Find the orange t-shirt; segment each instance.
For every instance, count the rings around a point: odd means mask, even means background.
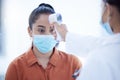
[[[70,54],[67,54],[63,52],[59,51],[55,49],[54,50],[53,54],[50,59],[46,69],[44,69],[39,63],[38,65],[38,61],[33,52],[32,47],[29,51],[16,58],[14,61],[12,61],[8,68],[7,72],[6,73],[5,80],[74,80],[76,79],[72,77],[72,76],[76,70],[78,70],[81,66],[81,64],[77,57],[74,56]]]

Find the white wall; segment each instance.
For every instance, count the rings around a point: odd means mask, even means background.
[[[33,9],[37,7],[40,3],[45,2],[49,3],[55,8],[56,12],[58,12],[62,14],[64,23],[67,24],[69,31],[82,34],[85,35],[99,36],[101,33],[99,24],[100,18],[100,0],[3,0],[3,12],[2,10],[3,18],[2,16],[3,24],[4,33],[3,35],[5,38],[5,48],[4,46],[5,55],[1,57],[0,58],[0,64],[3,64],[1,65],[0,66],[0,73],[5,73],[8,65],[15,57],[21,54],[27,50],[30,46],[31,44],[31,40],[27,32],[28,23],[28,19],[29,15]]]

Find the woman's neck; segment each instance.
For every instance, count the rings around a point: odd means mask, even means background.
[[[33,47],[33,51],[38,61],[39,66],[40,64],[45,70],[47,67],[48,63],[50,59],[51,54],[52,56],[53,51],[51,51],[45,54],[40,53],[36,47],[34,45]]]

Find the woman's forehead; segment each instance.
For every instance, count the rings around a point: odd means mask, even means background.
[[[49,15],[47,14],[41,14],[38,19],[42,21],[48,21]]]
[[[39,16],[35,23],[36,24],[50,24],[48,20],[49,15],[48,15],[43,14]]]

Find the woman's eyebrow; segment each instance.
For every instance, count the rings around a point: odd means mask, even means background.
[[[36,26],[39,27],[45,28],[45,26],[41,25]]]

